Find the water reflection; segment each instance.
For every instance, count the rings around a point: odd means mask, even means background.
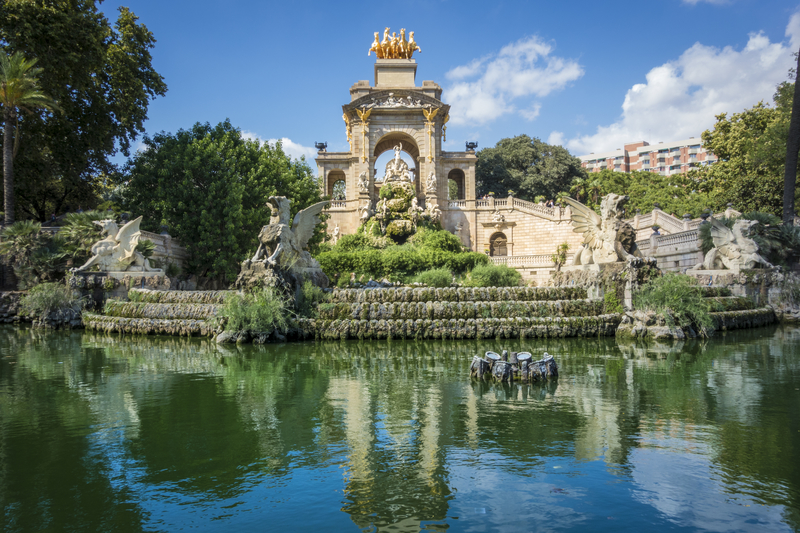
[[[74,332],[48,333],[0,326],[0,499],[6,531],[77,529],[171,530],[186,526],[204,530],[251,528],[268,522],[271,528],[416,531],[422,529],[465,530],[671,528],[723,530],[763,527],[786,531],[800,527],[800,468],[793,459],[800,451],[800,331],[780,328],[729,334],[711,341],[661,345],[618,344],[612,339],[502,341],[345,342],[225,347],[200,339],[129,337]],[[562,378],[542,385],[494,385],[465,378],[472,355],[499,348],[557,355]]]

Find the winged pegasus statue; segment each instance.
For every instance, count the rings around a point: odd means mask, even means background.
[[[750,228],[758,221],[739,219],[734,224],[732,229],[719,221],[712,218],[708,221],[711,225],[711,234],[714,246],[705,256],[704,261],[689,270],[712,270],[733,269],[737,267],[743,269],[752,269],[759,265],[765,268],[773,268],[771,264],[758,253],[759,248],[755,241],[746,236]]]
[[[320,222],[319,215],[330,202],[326,201],[317,203],[297,213],[290,227],[290,200],[283,196],[270,196],[268,205],[272,208],[272,215],[269,224],[263,227],[258,237],[259,245],[255,254],[249,262],[254,263],[259,261],[282,270],[305,269],[319,269],[319,263],[311,257],[310,253],[305,250],[316,226]]]
[[[162,270],[151,267],[148,260],[140,252],[135,251],[141,234],[139,227],[142,220],[141,216],[120,227],[111,218],[92,222],[102,227],[103,231],[107,236],[93,245],[91,249],[93,256],[82,266],[70,270],[74,272],[81,272],[97,265],[100,271],[113,272],[161,272]]]
[[[628,196],[617,195],[612,193],[605,196],[601,203],[601,215],[597,215],[593,210],[571,198],[563,198],[572,208],[572,223],[574,232],[583,234],[584,240],[584,248],[576,254],[573,261],[574,265],[606,264],[621,261],[626,261],[633,258],[644,258],[636,244],[636,233],[632,226],[622,220],[624,204],[629,200]]]

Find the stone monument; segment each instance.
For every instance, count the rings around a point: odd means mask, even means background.
[[[708,221],[711,225],[711,234],[714,246],[705,256],[704,261],[691,268],[689,272],[721,270],[731,270],[737,272],[742,269],[752,269],[758,266],[762,268],[774,268],[771,264],[758,253],[759,248],[756,242],[746,236],[750,229],[758,221],[739,219],[734,223],[733,228],[729,228],[718,220],[712,218]]]

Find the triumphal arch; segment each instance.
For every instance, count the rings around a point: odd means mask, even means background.
[[[521,269],[526,278],[548,275],[552,256],[558,244],[569,241],[576,250],[580,244],[580,236],[572,232],[569,208],[550,207],[509,197],[476,199],[475,194],[475,170],[477,159],[474,149],[465,151],[445,150],[447,124],[450,117],[450,106],[441,101],[442,88],[433,81],[416,82],[417,63],[412,54],[421,51],[411,32],[407,41],[404,30],[392,37],[387,27],[381,40],[378,32],[368,54],[375,52],[374,83],[359,81],[350,88],[350,102],[342,106],[344,127],[350,151],[329,153],[322,147],[316,158],[323,193],[333,198],[329,211],[328,232],[338,236],[355,233],[361,222],[380,209],[379,194],[381,187],[394,181],[410,182],[416,194],[414,207],[437,213],[444,227],[455,234],[474,251],[485,252],[502,262]],[[383,168],[376,168],[377,159],[384,153],[394,151],[394,155]],[[412,164],[408,165],[400,156],[401,151],[409,156]]]
[[[434,205],[445,211],[448,201],[448,181],[453,180],[457,185],[460,199],[475,198],[475,151],[443,151],[450,106],[441,102],[442,88],[433,81],[423,81],[419,87],[416,83],[417,64],[411,53],[389,50],[385,53],[377,34],[370,53],[376,51],[373,86],[367,81],[359,81],[350,88],[351,101],[342,106],[344,123],[350,150],[346,152],[319,152],[316,160],[325,194],[333,196],[335,184],[344,182],[345,199],[332,201],[328,226],[331,231],[338,225],[342,235],[356,232],[364,207],[376,206],[380,187],[396,178],[395,171],[411,177],[420,205],[426,207]],[[385,168],[376,168],[376,162],[383,152],[400,150],[410,156],[413,166],[407,169],[399,168],[407,164],[398,157],[391,159]],[[404,47],[420,50],[412,38]],[[384,40],[391,43],[391,39],[385,31]],[[405,31],[398,40],[403,43]]]

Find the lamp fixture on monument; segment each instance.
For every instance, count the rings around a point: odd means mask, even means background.
[[[478,143],[473,141],[467,141],[466,144],[466,150],[474,152],[478,146]]]
[[[314,144],[318,151],[319,152],[326,152],[327,146],[327,142],[315,142]]]

